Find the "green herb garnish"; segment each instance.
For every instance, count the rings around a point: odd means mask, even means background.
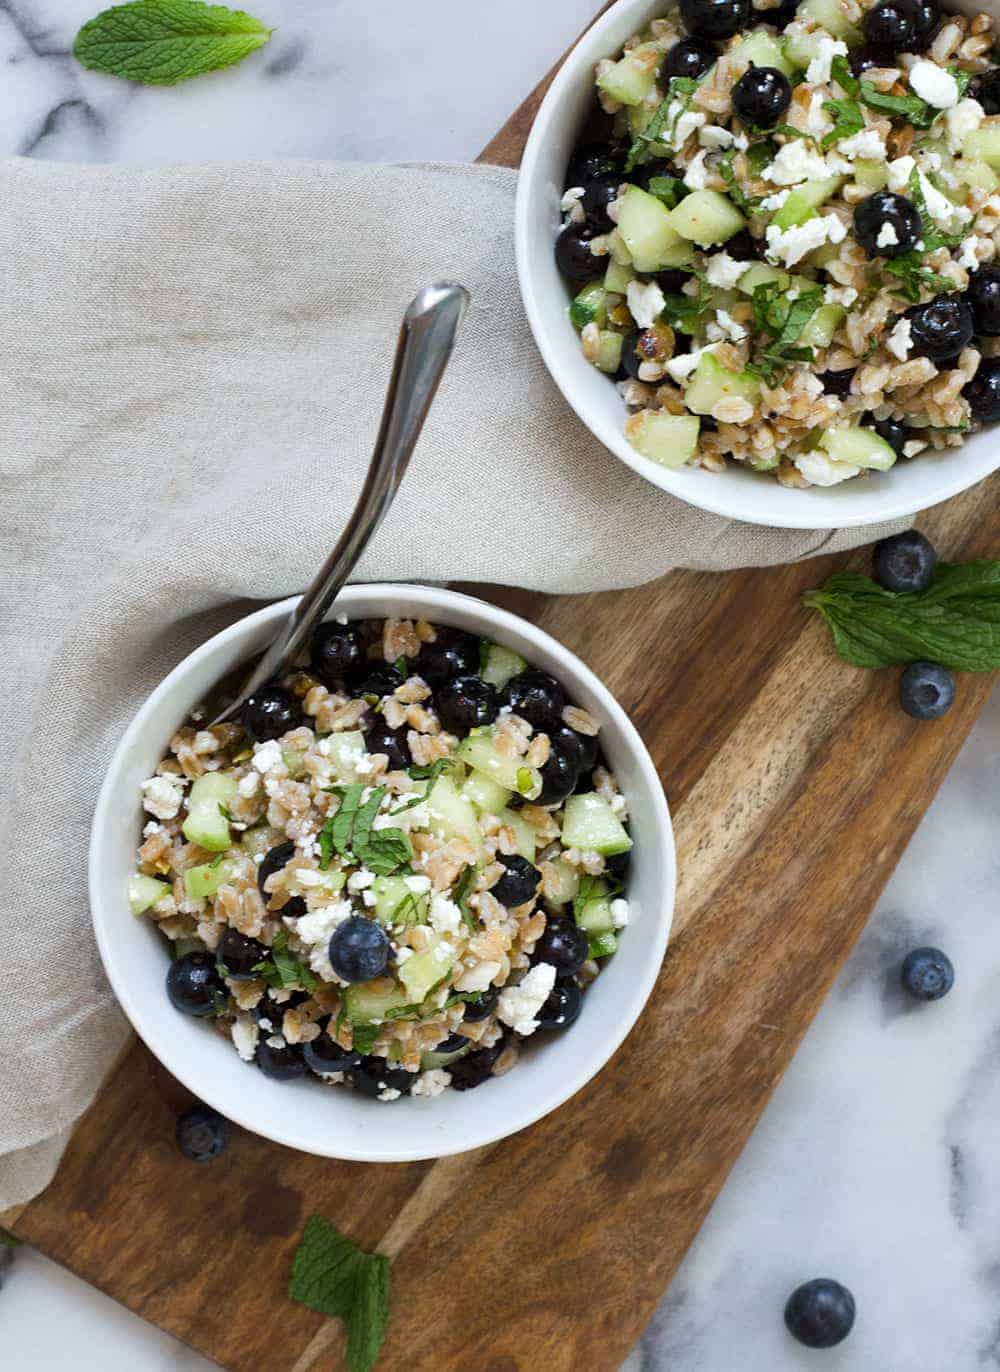
[[[354,1050],[364,1055],[370,1054],[378,1038],[379,1032],[379,1025],[355,1025],[352,1030],[352,1045]]]
[[[672,97],[668,92],[667,97],[661,102],[644,130],[636,134],[631,144],[624,168],[625,175],[629,174],[635,167],[648,161],[651,155],[650,144],[657,141],[667,120]]]
[[[848,59],[844,56],[839,54],[834,56],[831,62],[831,78],[846,94],[857,97],[860,91],[860,83],[850,70]]]
[[[941,111],[930,105],[918,96],[913,94],[898,96],[889,95],[878,91],[869,81],[861,80],[859,98],[870,107],[901,116],[916,128],[923,129],[929,128]]]
[[[909,191],[920,215],[922,224],[921,235],[923,242],[923,251],[928,253],[945,246],[950,248],[962,243],[965,234],[949,234],[940,230],[928,211],[920,173],[917,167],[913,167],[909,180]]]
[[[455,759],[447,757],[436,760],[433,764],[425,766],[411,766],[408,773],[410,777],[416,780],[428,779],[428,785],[424,792],[411,797],[404,803],[394,808],[390,813],[396,815],[415,807],[427,800],[430,795],[435,783],[444,771],[452,770],[455,766]]]
[[[387,875],[410,862],[412,855],[405,833],[397,828],[374,829],[374,821],[386,791],[385,786],[373,788],[366,801],[361,801],[365,786],[359,782],[343,787],[340,808],[325,823],[319,835],[321,870],[327,870],[334,851],[344,857],[353,857],[364,866],[379,875]]]
[[[775,385],[794,362],[812,362],[814,354],[812,348],[795,346],[806,325],[822,304],[823,292],[818,288],[807,290],[790,302],[777,283],[765,283],[754,289],[752,300],[756,332],[773,336],[762,352],[747,368],[771,386]]]
[[[751,215],[757,210],[762,202],[763,197],[747,195],[739,185],[734,166],[734,162],[736,153],[735,149],[729,149],[718,162],[717,169],[725,182],[731,199],[744,214]]]
[[[914,303],[919,303],[921,296],[921,291],[925,289],[934,293],[948,292],[956,289],[955,282],[923,266],[922,253],[911,251],[885,262],[883,270],[898,279],[900,283],[898,287],[894,288],[895,293]]]
[[[406,679],[409,675],[409,665],[407,657],[401,654],[396,660],[394,664],[395,669]]]
[[[660,316],[675,329],[690,335],[695,334],[704,315],[714,307],[715,295],[714,291],[699,280],[697,293],[692,296],[681,293],[666,293],[664,299],[664,305]]]
[[[651,177],[648,183],[648,191],[665,205],[668,209],[672,209],[683,199],[687,192],[682,180],[668,176]]]
[[[837,142],[855,135],[864,128],[864,117],[860,107],[854,99],[839,100],[835,99],[823,102],[823,109],[834,118],[834,126],[822,139],[820,145],[822,151],[826,151]]]
[[[751,144],[746,153],[749,169],[753,175],[758,176],[774,159],[777,150],[775,144],[769,140]]]
[[[272,960],[259,962],[251,970],[274,989],[281,989],[300,986],[307,991],[314,991],[317,986],[317,981],[310,968],[288,951],[288,932],[282,929],[276,934],[270,950]]]
[[[474,915],[468,906],[468,899],[477,876],[477,868],[468,865],[463,871],[452,893],[453,902],[459,907],[464,922],[470,930],[475,931],[478,926]]]
[[[956,671],[983,672],[1000,668],[1000,562],[984,560],[961,565],[938,564],[931,586],[921,592],[895,593],[882,589],[871,578],[854,572],[835,572],[821,589],[806,594],[805,603],[822,614],[831,631],[837,652],[855,666],[874,669],[926,660]]]
[[[291,1299],[327,1316],[344,1320],[348,1335],[346,1362],[350,1372],[369,1372],[377,1361],[388,1321],[391,1284],[391,1264],[386,1256],[366,1253],[321,1216],[315,1214],[308,1221],[294,1256],[288,1291]]]
[[[74,41],[74,54],[82,66],[143,84],[169,85],[236,64],[269,41],[272,31],[247,13],[193,0],[136,0],[107,9],[83,25]]]

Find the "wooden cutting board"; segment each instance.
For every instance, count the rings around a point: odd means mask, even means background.
[[[614,1372],[649,1318],[989,693],[989,678],[964,678],[952,713],[939,724],[915,724],[895,704],[896,673],[862,673],[833,656],[821,625],[801,608],[801,595],[840,565],[865,566],[865,554],[769,570],[711,574],[675,573],[643,589],[571,598],[495,589],[486,596],[538,623],[584,658],[618,696],[648,744],[673,807],[680,883],[672,942],[648,1007],[617,1056],[588,1088],[533,1128],[490,1148],[441,1162],[376,1167],[311,1158],[239,1133],[220,1160],[203,1167],[184,1161],[173,1144],[174,1117],[191,1099],[138,1044],[128,1052],[81,1123],[51,1188],[6,1221],[18,1234],[101,1289],[234,1372],[305,1372],[342,1367],[341,1327],[287,1301],[285,1290],[291,1257],[306,1217],[320,1211],[360,1242],[394,1257],[393,1317],[379,1368],[389,1372]],[[999,476],[919,520],[949,559],[997,554],[1000,547]],[[534,93],[483,154],[491,162],[516,166],[542,89]]]

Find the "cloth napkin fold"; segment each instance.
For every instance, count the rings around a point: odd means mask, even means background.
[[[402,309],[423,284],[450,277],[471,289],[473,306],[400,496],[357,571],[357,579],[483,580],[564,593],[639,584],[678,566],[716,569],[776,563],[868,541],[886,530],[821,533],[753,528],[700,512],[647,485],[606,452],[576,419],[548,378],[523,317],[514,273],[512,231],[515,172],[449,165],[374,166],[295,163],[190,166],[141,171],[15,161],[0,164],[0,418],[2,635],[6,681],[0,752],[8,799],[0,817],[0,1031],[0,1210],[46,1186],[74,1121],[87,1106],[126,1035],[92,941],[85,890],[86,846],[93,802],[113,744],[140,701],[182,655],[257,603],[299,591],[329,550],[359,489],[374,437]]]

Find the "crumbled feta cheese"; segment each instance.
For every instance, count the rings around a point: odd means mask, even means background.
[[[627,900],[620,898],[613,900],[610,904],[610,912],[616,929],[624,928],[629,923],[629,904]]]
[[[250,1017],[241,1015],[236,1018],[231,1027],[231,1035],[232,1041],[240,1058],[244,1061],[249,1062],[253,1060],[259,1040],[259,1025]]]
[[[762,178],[775,184],[785,186],[792,185],[808,180],[825,179],[830,173],[826,160],[820,155],[807,147],[805,140],[796,139],[783,145],[775,157],[773,162],[762,171]]]
[[[183,797],[183,778],[157,775],[142,782],[143,808],[157,819],[164,820],[174,818],[178,814]]]
[[[702,147],[710,149],[721,149],[730,147],[735,141],[735,135],[730,131],[720,126],[706,124],[699,129],[698,136],[698,142]]]
[[[938,224],[949,230],[965,224],[971,219],[972,215],[970,211],[956,204],[938,190],[929,180],[922,170],[918,174],[927,211],[931,218]]]
[[[926,449],[928,445],[926,441],[922,440],[907,440],[903,446],[903,455],[906,459],[914,457]]]
[[[748,268],[747,262],[733,259],[727,252],[723,251],[709,256],[705,277],[708,284],[725,289],[733,287]]]
[[[383,1087],[378,1094],[378,1100],[384,1102],[391,1102],[400,1098],[402,1092],[396,1088],[388,1087]]]
[[[876,239],[876,246],[880,248],[897,245],[899,241],[897,232],[894,226],[887,221],[882,224]]]
[[[823,216],[827,234],[830,243],[835,245],[843,241],[846,235],[847,231],[846,227],[836,215]]]
[[[362,893],[362,898],[363,904],[367,907],[371,907],[375,906],[377,902],[377,898],[375,894],[372,890],[364,890]]]
[[[500,994],[497,1004],[498,1018],[522,1036],[530,1035],[539,1027],[535,1016],[550,995],[555,983],[556,969],[552,964],[540,962],[530,969],[519,985],[506,987]]]
[[[944,119],[949,150],[954,153],[961,152],[966,135],[978,128],[986,116],[983,106],[975,99],[966,96],[946,112]]]
[[[256,746],[252,762],[253,769],[264,775],[286,770],[280,746],[276,740],[269,740]]]
[[[824,304],[838,304],[846,308],[850,308],[858,298],[858,291],[852,286],[837,286],[829,283],[824,290]]]
[[[695,155],[684,171],[683,182],[690,189],[698,190],[706,188],[708,171],[705,166],[705,159],[708,152],[707,148],[702,148]]]
[[[747,335],[747,329],[738,322],[725,310],[720,308],[716,312],[716,325],[722,337],[734,342],[742,341]]]
[[[630,281],[626,291],[628,307],[639,329],[648,328],[655,322],[665,305],[665,298],[659,285],[655,282],[641,283],[637,281]]]
[[[897,193],[906,192],[909,187],[910,176],[916,164],[912,156],[907,155],[889,162],[887,167],[888,183],[888,189]]]
[[[307,951],[310,968],[319,976],[335,984],[340,982],[329,960],[329,941],[336,927],[352,914],[351,901],[341,900],[321,907],[296,920],[290,920],[289,926]]]
[[[857,158],[881,161],[885,159],[886,149],[883,137],[876,129],[866,128],[837,144],[837,150],[839,154],[853,160]]]
[[[818,448],[798,456],[795,460],[796,467],[808,481],[817,486],[832,486],[858,475],[861,469],[852,464],[834,461],[818,450]]]
[[[485,991],[489,988],[494,978],[500,971],[500,962],[492,960],[485,960],[466,972],[455,982],[455,990],[465,992]]]
[[[841,40],[833,39],[821,33],[817,41],[815,55],[810,61],[806,71],[806,82],[813,85],[823,85],[830,81],[832,59],[838,55],[846,56],[848,52],[847,45]]]
[[[374,756],[365,752],[353,763],[356,776],[360,779],[371,774],[375,766]]]
[[[375,874],[363,867],[351,874],[352,875],[348,878],[347,887],[350,892],[356,892],[363,891],[372,885],[375,879]]]
[[[401,946],[395,949],[396,963],[401,964],[414,955],[414,949],[408,946]]]
[[[625,795],[619,792],[613,795],[610,802],[610,806],[614,814],[621,817],[627,813],[627,801]]]
[[[803,130],[814,138],[818,138],[830,130],[834,125],[824,109],[825,95],[818,91],[812,94],[805,115]]]
[[[697,348],[688,353],[679,355],[666,362],[666,370],[673,380],[682,384],[696,368],[701,357],[704,353],[714,351],[714,345],[706,348]]]
[[[560,208],[565,213],[571,212],[581,199],[584,193],[584,187],[580,186],[576,186],[567,189],[564,193],[560,202]]]
[[[950,109],[958,104],[959,96],[958,85],[953,75],[944,68],[931,61],[921,60],[914,64],[909,73],[909,88],[930,105],[939,109]]]
[[[432,928],[442,934],[457,934],[462,926],[462,915],[458,905],[440,893],[435,893],[432,899],[428,919]]]
[[[345,611],[335,615],[335,622],[341,625],[346,625],[348,622],[348,617]]]
[[[673,124],[673,116],[668,121],[668,127],[673,127],[673,133],[671,139],[671,145],[675,150],[679,150],[690,136],[698,129],[708,121],[705,113],[686,109]],[[674,102],[671,111],[675,104],[679,110],[680,102]]]
[[[260,787],[260,774],[254,770],[241,777],[237,785],[237,790],[239,795],[244,798],[249,798],[255,795]]]
[[[776,192],[762,200],[761,205],[762,210],[770,212],[778,210],[784,204],[791,192],[787,189]]]
[[[438,1096],[450,1085],[452,1078],[449,1072],[439,1067],[422,1072],[414,1083],[410,1094],[414,1096],[424,1096],[432,1098]]]
[[[905,361],[912,346],[911,329],[911,320],[905,317],[900,317],[891,332],[886,339],[885,345],[889,351],[901,361]]]
[[[837,241],[831,228],[835,225],[840,232],[840,240],[844,235],[844,229],[837,217],[832,216],[819,216],[783,231],[773,224],[766,228],[767,255],[782,262],[787,266],[793,266],[809,253],[827,241]]]
[[[159,833],[165,832],[163,825],[155,820],[149,820],[144,826],[142,830],[143,837],[147,838]]]
[[[971,235],[963,241],[960,254],[957,260],[958,265],[969,271],[976,270],[980,264],[979,253],[987,248],[992,241],[988,238]]]
[[[427,875],[404,876],[404,883],[408,890],[416,894],[423,894],[430,890],[431,886],[431,880]]]

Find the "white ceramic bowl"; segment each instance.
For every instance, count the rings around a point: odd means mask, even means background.
[[[671,471],[639,455],[623,437],[626,411],[614,385],[582,358],[577,333],[568,320],[568,290],[554,263],[553,246],[561,217],[559,208],[565,168],[594,99],[593,66],[599,59],[615,55],[629,37],[667,9],[666,0],[618,0],[570,52],[537,113],[522,162],[516,208],[516,239],[518,274],[527,315],[540,351],[555,382],[580,418],[609,450],[648,481],[694,505],[734,519],[767,526],[803,528],[862,526],[907,516],[934,505],[980,481],[1000,466],[1000,434],[981,431],[960,448],[898,464],[888,473],[852,480],[832,488],[786,489],[774,479],[732,464],[720,475],[693,468]],[[615,474],[609,463],[609,498]]]
[[[139,801],[141,781],[153,773],[172,735],[188,713],[231,668],[263,649],[295,602],[291,599],[265,608],[220,633],[184,660],[148,698],[122,737],[101,790],[93,822],[89,880],[94,927],[106,971],[120,1003],[140,1036],[168,1070],[196,1095],[245,1128],[291,1147],[322,1156],[383,1162],[433,1158],[482,1146],[524,1128],[572,1096],[606,1063],[636,1021],[656,979],[667,942],[673,907],[675,864],[671,822],[659,778],[640,737],[614,698],[579,659],[527,622],[478,600],[443,589],[396,585],[347,587],[334,607],[352,618],[395,616],[421,618],[469,630],[509,646],[563,681],[572,699],[602,720],[601,744],[630,801],[635,846],[629,888],[631,919],[618,951],[586,994],[583,1013],[570,1031],[530,1046],[512,1072],[472,1092],[448,1092],[434,1100],[406,1098],[389,1105],[309,1080],[279,1084],[239,1060],[230,1042],[171,1008],[164,989],[168,950],[150,921],[130,916],[125,893],[143,820]]]

